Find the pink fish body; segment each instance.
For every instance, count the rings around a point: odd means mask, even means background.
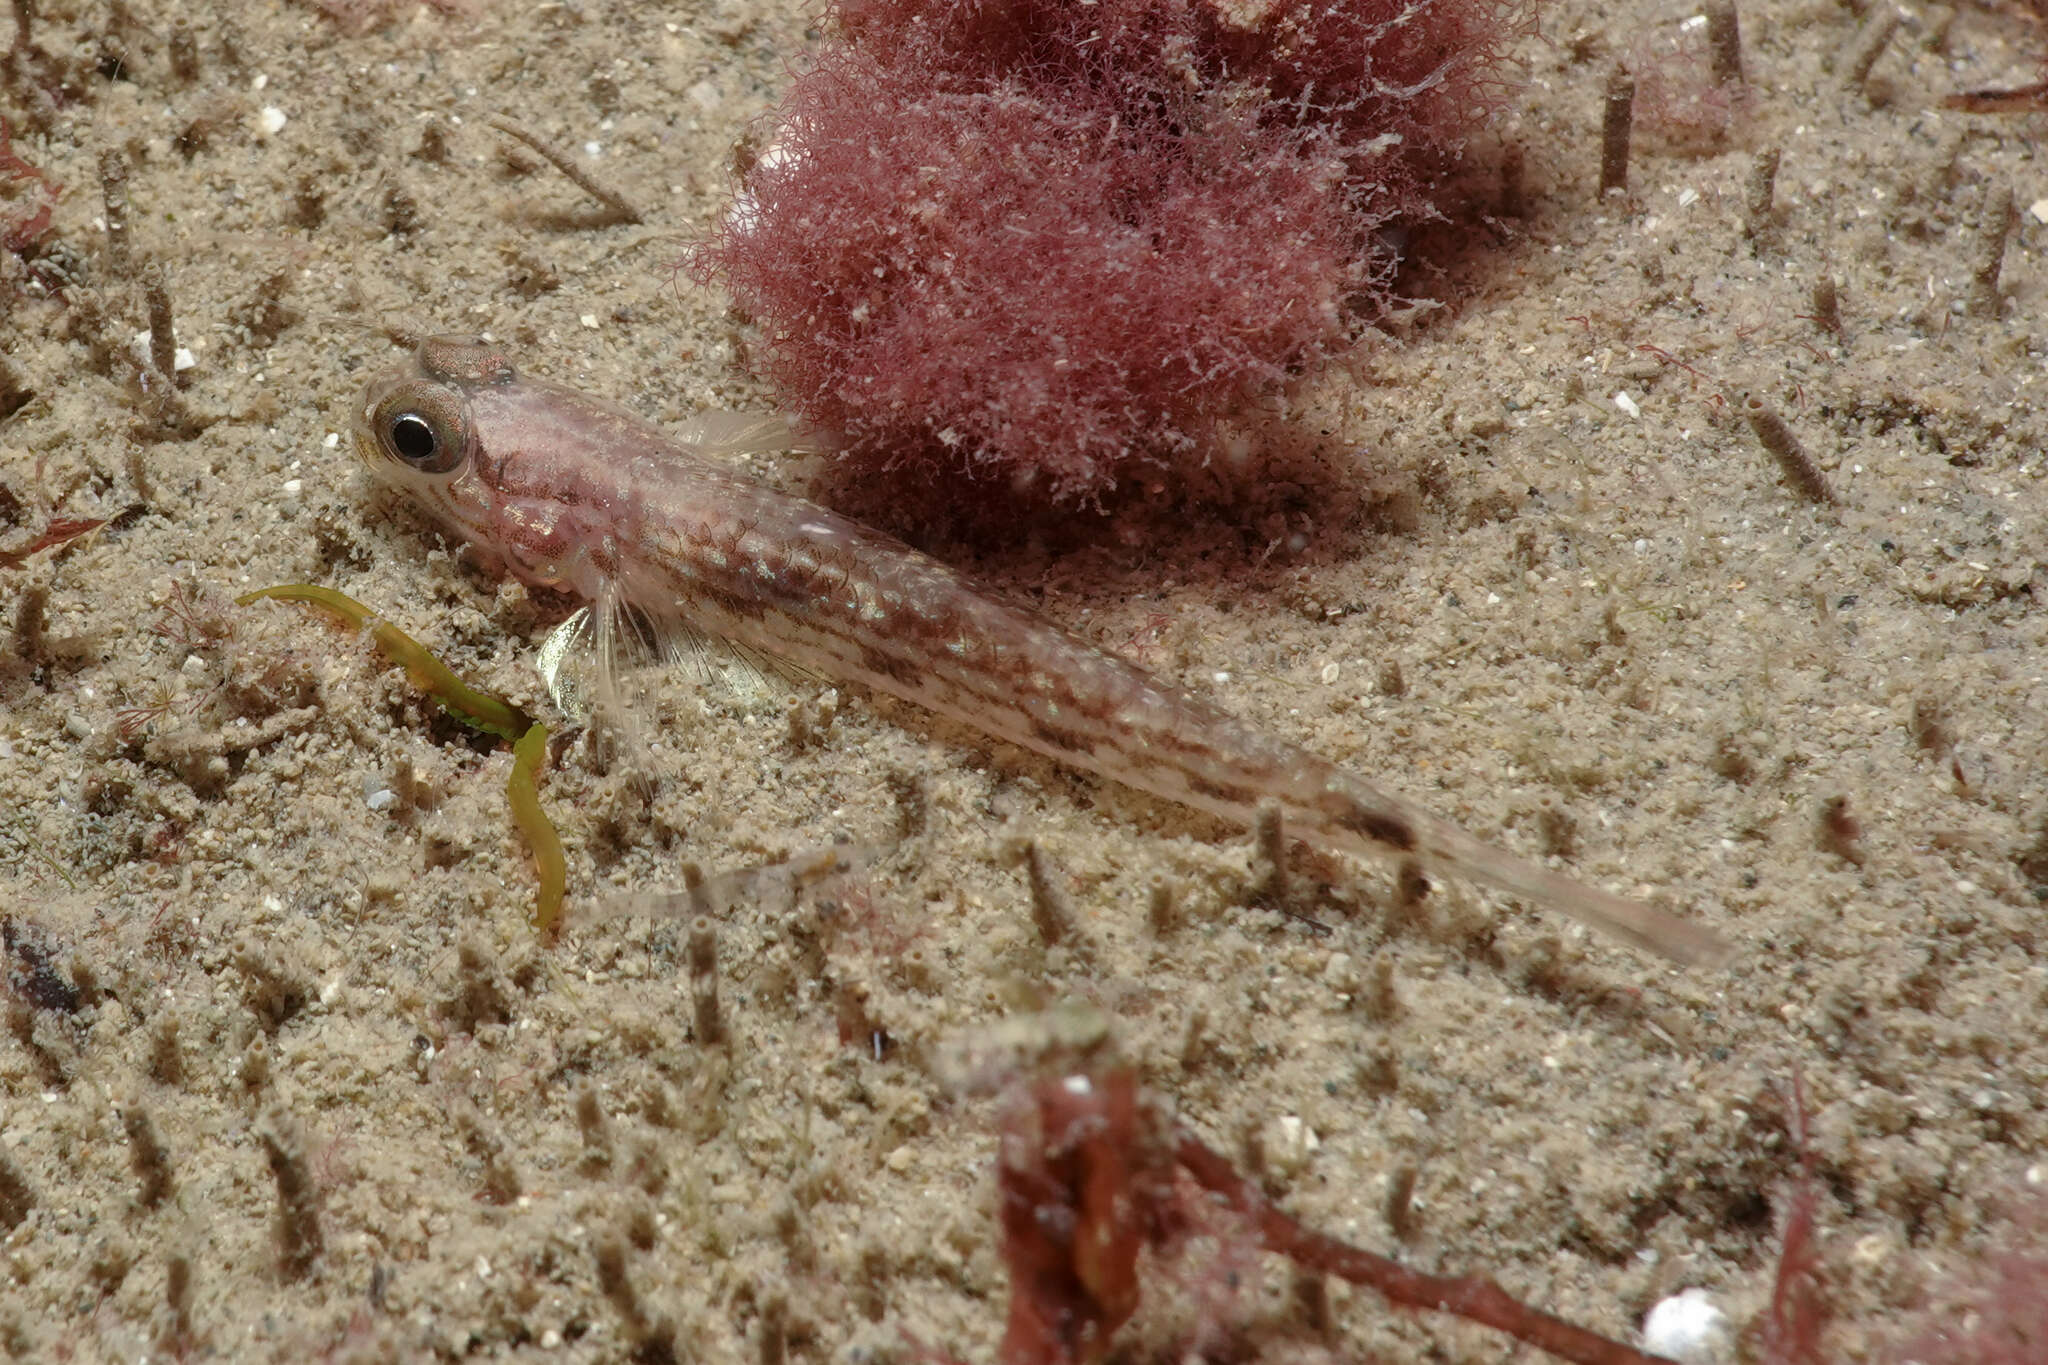
[[[672,436],[622,409],[559,385],[520,376],[501,349],[469,338],[428,338],[411,361],[372,382],[355,421],[356,449],[377,477],[407,492],[530,584],[567,590],[603,607],[626,603],[658,622],[685,626],[820,674],[860,682],[1072,766],[1249,826],[1265,805],[1277,805],[1290,833],[1330,849],[1408,860],[1494,886],[1685,963],[1718,963],[1730,950],[1721,938],[1680,918],[1573,880],[1491,845],[1343,768],[977,587],[968,576],[886,535],[814,503],[765,488],[721,462],[720,454],[788,446],[780,420],[703,416]]]

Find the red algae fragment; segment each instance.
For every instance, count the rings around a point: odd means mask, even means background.
[[[1004,1116],[997,1180],[1002,1229],[1001,1252],[1012,1282],[1009,1311],[998,1359],[1003,1365],[1091,1365],[1114,1355],[1117,1333],[1139,1308],[1145,1280],[1163,1281],[1166,1263],[1187,1252],[1197,1229],[1286,1257],[1305,1273],[1371,1289],[1395,1307],[1446,1313],[1489,1327],[1574,1365],[1651,1365],[1656,1358],[1515,1300],[1486,1275],[1435,1276],[1314,1231],[1277,1207],[1258,1185],[1142,1091],[1129,1067],[1097,1057],[1064,1074],[1041,1074],[1016,1096]],[[1068,1027],[1085,1023],[1086,1015],[1070,1015]],[[1225,1234],[1219,1214],[1239,1229]]]
[[[55,518],[50,521],[43,530],[20,547],[10,550],[0,549],[0,568],[14,569],[23,566],[30,557],[43,550],[63,546],[104,526],[107,519]]]
[[[19,255],[30,253],[49,232],[57,188],[47,175],[13,150],[11,130],[5,119],[0,119],[0,250]]]
[[[794,412],[837,438],[847,467],[1030,504],[1092,505],[1131,487],[1165,490],[1198,478],[1233,425],[1348,351],[1360,327],[1388,302],[1397,259],[1384,228],[1434,216],[1428,183],[1498,103],[1503,49],[1528,14],[1516,0],[1228,3],[1224,0],[841,0],[829,10],[840,36],[792,86],[762,156],[718,230],[686,263],[701,280],[722,280],[762,333],[761,367]]]

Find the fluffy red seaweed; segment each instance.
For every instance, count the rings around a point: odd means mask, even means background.
[[[840,0],[830,11],[840,36],[792,86],[762,157],[716,233],[687,262],[700,280],[721,280],[762,332],[761,367],[794,411],[837,438],[846,464],[1047,505],[1100,504],[1121,490],[1185,486],[1212,459],[1226,430],[1350,348],[1359,325],[1387,301],[1395,263],[1384,229],[1433,214],[1427,181],[1496,104],[1503,47],[1525,13],[1520,0],[1367,0],[1335,7],[1302,0]]]

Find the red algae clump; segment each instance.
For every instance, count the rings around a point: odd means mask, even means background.
[[[1359,328],[1388,302],[1396,261],[1386,228],[1434,216],[1428,184],[1498,104],[1505,44],[1526,26],[1522,0],[1264,0],[839,0],[828,12],[838,36],[793,83],[761,156],[715,234],[687,262],[699,280],[722,281],[762,334],[758,363],[791,410],[835,439],[843,467],[942,495],[971,489],[998,503],[1075,507],[1196,484],[1231,430],[1350,348]]]

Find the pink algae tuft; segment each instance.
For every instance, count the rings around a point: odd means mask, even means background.
[[[840,37],[792,86],[762,157],[717,232],[687,263],[701,280],[722,280],[762,333],[761,367],[798,415],[837,437],[842,459],[858,470],[991,489],[1028,503],[1098,504],[1133,484],[1184,485],[1210,460],[1231,424],[1350,349],[1357,327],[1387,302],[1396,262],[1384,228],[1433,215],[1427,182],[1497,103],[1503,47],[1526,15],[1517,0],[1378,0],[1342,5],[1250,0],[841,0],[830,10]]]
[[[1938,1295],[1938,1302],[1918,1335],[1886,1352],[1882,1358],[1905,1365],[2033,1365],[2048,1358],[2048,1203],[2035,1193],[2016,1195],[2001,1213],[2009,1220],[1997,1248],[1979,1261],[1960,1270]]]
[[[1720,149],[1737,123],[1754,108],[1754,89],[1742,80],[1719,81],[1712,70],[1710,42],[1701,23],[1644,26],[1630,47],[1624,62],[1636,80],[1635,113],[1638,127],[1656,132],[1675,152],[1704,155]]]

